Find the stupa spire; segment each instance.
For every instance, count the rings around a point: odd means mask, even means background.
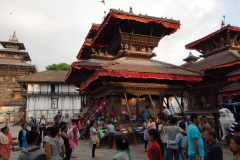
[[[18,42],[17,35],[16,37],[16,33],[15,30],[12,36],[10,36],[9,41],[11,41]]]

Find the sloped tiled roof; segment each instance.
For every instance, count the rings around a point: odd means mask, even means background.
[[[222,52],[205,58],[201,60],[194,63],[191,63],[187,65],[182,65],[185,67],[191,68],[192,69],[197,70],[199,71],[208,69],[217,67],[218,66],[226,64],[233,62],[239,61],[240,59],[240,55],[237,51],[233,50],[228,50],[223,52]]]
[[[68,72],[69,71],[55,70],[48,70],[40,72],[33,74],[29,75],[23,78],[18,79],[16,80],[20,83],[21,82],[37,83],[52,82],[64,83],[64,80]]]

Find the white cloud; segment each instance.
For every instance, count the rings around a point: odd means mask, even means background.
[[[158,47],[154,50],[158,55],[157,59],[171,63],[178,64],[183,64],[182,59],[186,57],[189,51],[185,50],[184,46],[188,43],[200,38],[220,28],[220,24],[223,14],[230,13],[226,16],[230,18],[232,14],[239,16],[238,4],[230,3],[226,5],[227,1],[217,0],[169,0],[165,1],[153,0],[105,0],[106,5],[101,4],[101,0],[72,1],[66,0],[40,0],[33,1],[31,0],[14,0],[2,2],[0,6],[0,40],[8,40],[9,36],[15,30],[20,41],[24,43],[32,59],[32,63],[36,62],[40,70],[44,70],[46,65],[63,62],[71,63],[76,60],[76,56],[92,23],[100,23],[102,19],[104,10],[108,12],[110,8],[120,8],[126,11],[132,6],[134,13],[140,13],[160,17],[168,17],[181,21],[181,28],[175,34],[163,38]],[[229,18],[229,23],[234,25],[235,21]],[[197,51],[192,53],[198,55]],[[240,0],[236,1],[240,4]]]

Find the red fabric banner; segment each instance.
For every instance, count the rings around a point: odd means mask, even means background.
[[[228,92],[224,92],[220,94],[223,96],[229,96],[236,95],[240,95],[240,91],[232,91]]]
[[[202,77],[198,76],[194,76],[178,75],[160,74],[142,73],[124,72],[99,71],[100,72],[97,72],[91,77],[78,89],[83,90],[89,85],[89,84],[95,80],[100,76],[120,77],[129,78],[134,78],[151,79],[160,79],[177,80],[192,81],[199,82],[197,81],[202,81]]]

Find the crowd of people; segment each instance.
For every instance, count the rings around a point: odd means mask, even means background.
[[[152,117],[148,111],[148,107],[145,108],[143,119],[143,128],[144,148],[147,153],[150,160],[188,160],[223,160],[223,154],[222,149],[217,140],[216,135],[208,121],[206,116],[201,117],[196,114],[191,114],[189,118],[190,122],[186,122],[186,117],[182,117],[179,121],[168,112],[166,107],[165,109],[165,117]],[[102,128],[94,120],[85,122],[79,115],[78,119],[70,119],[68,113],[63,116],[59,113],[54,118],[54,125],[47,128],[47,121],[43,114],[37,123],[31,123],[31,130],[27,130],[28,126],[27,123],[22,123],[18,136],[19,148],[21,151],[18,160],[34,159],[35,160],[60,160],[58,159],[69,160],[72,158],[77,158],[77,151],[78,141],[85,138],[88,133],[92,147],[92,158],[97,158],[95,151],[99,137],[99,132]],[[109,143],[108,148],[115,148],[117,151],[112,160],[132,160],[131,152],[130,152],[128,140],[118,136],[114,139],[114,126],[110,119],[107,126],[108,142]],[[232,124],[231,129],[230,148],[233,153],[233,160],[240,159],[240,114],[238,113],[234,116],[236,121]],[[0,140],[0,155],[3,160],[9,160],[11,149],[14,149],[14,145],[10,131],[7,125],[1,129]]]

